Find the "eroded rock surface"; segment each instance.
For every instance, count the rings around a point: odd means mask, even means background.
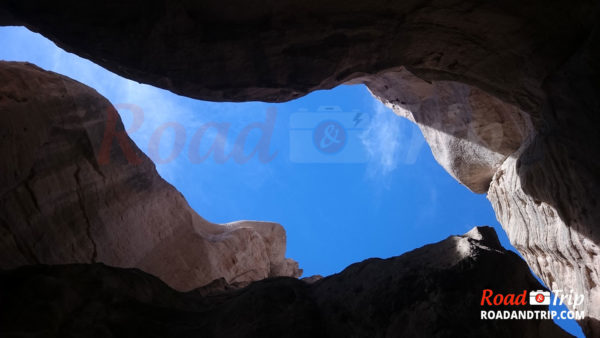
[[[139,0],[85,3],[71,0],[5,0],[0,5],[0,24],[21,24],[51,39],[62,48],[86,58],[122,76],[170,90],[181,95],[213,101],[281,101],[295,98],[317,89],[330,88],[362,75],[379,73],[401,66],[409,67],[413,73],[428,80],[452,80],[474,84],[524,108],[538,107],[543,99],[542,81],[580,45],[596,22],[597,1],[579,1],[576,6],[570,1],[537,2],[472,0],[468,1],[439,0],[435,1],[299,1],[287,0],[263,2],[259,5],[243,0],[229,1],[226,6],[220,1],[196,1]]]
[[[522,254],[536,274],[551,288],[585,295],[584,308],[588,317],[580,323],[587,336],[600,337],[600,209],[598,202],[600,191],[600,139],[597,128],[600,124],[600,69],[597,61],[600,57],[600,31],[595,30],[587,40],[546,83],[548,99],[542,113],[542,123],[531,141],[526,143],[505,162],[495,175],[488,196],[494,207],[498,218],[513,244]]]
[[[156,278],[135,269],[118,269],[99,264],[48,266],[38,265],[0,272],[0,333],[4,337],[32,337],[41,334],[65,337],[86,336],[135,337],[364,337],[565,337],[569,336],[550,320],[480,320],[480,310],[533,309],[529,306],[489,307],[480,305],[482,290],[488,288],[500,293],[516,293],[543,288],[531,274],[526,264],[516,254],[501,248],[493,228],[479,227],[462,236],[452,236],[442,241],[390,259],[370,259],[350,266],[340,273],[309,283],[296,279],[282,277],[255,282],[242,289],[228,289],[226,284],[214,285],[210,293],[205,289],[182,293],[176,292]]]
[[[431,145],[437,159],[453,176],[474,191],[483,193],[495,174],[488,196],[513,243],[547,284],[586,293],[588,318],[583,324],[587,334],[600,335],[598,284],[599,277],[600,211],[597,200],[600,189],[600,138],[596,128],[600,123],[598,1],[499,1],[382,1],[276,1],[257,5],[244,1],[232,1],[225,9],[221,2],[179,2],[157,1],[99,2],[11,0],[0,3],[0,24],[21,24],[52,39],[63,48],[87,58],[123,76],[192,97],[213,100],[253,100],[282,101],[363,77],[377,96],[402,109],[414,109],[413,114]],[[406,104],[394,102],[397,88],[384,88],[387,82],[409,91],[413,99],[444,103],[439,110],[411,100]],[[412,85],[405,85],[401,66],[431,85],[424,96]]]
[[[366,84],[374,96],[399,115],[413,121],[419,126],[437,161],[457,180],[476,193],[483,193],[487,191],[493,175],[507,157],[516,151],[524,140],[533,132],[533,125],[530,116],[517,107],[507,103],[475,87],[452,81],[439,81],[427,82],[413,75],[404,68],[375,76],[359,78],[353,81]]]
[[[596,318],[600,318],[600,283],[598,273],[600,265],[600,250],[597,244],[577,231],[579,224],[571,222],[567,225],[552,205],[536,199],[524,191],[516,164],[519,160],[512,157],[506,161],[495,175],[488,194],[498,218],[506,231],[512,245],[520,252],[531,268],[552,290],[560,290],[564,294],[574,293],[578,295],[584,295],[584,303],[577,308],[569,306],[572,310],[585,310],[587,319],[580,323],[588,336],[595,337],[599,328]]]
[[[219,225],[206,221],[191,209],[181,194],[158,175],[153,164],[124,133],[122,124],[110,103],[92,89],[66,77],[42,70],[31,64],[14,62],[0,62],[0,145],[0,153],[3,159],[0,163],[0,268],[12,268],[29,264],[103,263],[120,267],[136,267],[159,277],[172,287],[179,290],[189,290],[223,277],[228,283],[258,280],[273,276],[297,276],[301,273],[296,262],[285,258],[285,231],[278,223],[245,221]],[[113,125],[117,136],[107,134]]]
[[[452,176],[475,192],[488,194],[497,216],[513,245],[520,252],[536,274],[551,288],[567,294],[571,292],[585,296],[584,304],[575,310],[584,310],[587,318],[581,322],[584,330],[590,336],[600,335],[600,241],[596,222],[600,217],[596,200],[600,190],[598,184],[600,169],[597,158],[584,154],[573,140],[587,140],[593,144],[599,144],[591,127],[597,119],[592,113],[599,105],[592,99],[581,98],[579,110],[566,110],[564,100],[573,101],[592,74],[580,73],[578,78],[549,81],[549,86],[557,86],[553,96],[541,112],[541,117],[535,117],[476,88],[461,83],[446,81],[425,82],[403,69],[393,72],[358,79],[366,84],[375,96],[400,115],[418,123],[436,159]],[[576,54],[565,67],[587,66],[581,55]],[[578,131],[573,136],[565,127]],[[579,116],[580,121],[574,122],[575,116]]]

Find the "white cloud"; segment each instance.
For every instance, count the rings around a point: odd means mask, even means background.
[[[367,172],[369,176],[374,177],[388,174],[392,172],[401,164],[409,165],[414,164],[424,143],[424,139],[417,126],[406,119],[400,117],[395,114],[378,100],[374,100],[374,113],[371,118],[370,124],[362,134],[361,139],[368,153],[369,159],[367,166]]]

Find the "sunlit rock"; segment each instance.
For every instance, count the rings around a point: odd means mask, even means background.
[[[103,263],[119,267],[136,267],[159,277],[173,288],[187,291],[223,277],[229,283],[259,280],[274,276],[298,276],[302,273],[295,261],[285,258],[286,239],[283,227],[277,223],[244,221],[221,225],[208,222],[191,209],[181,194],[158,175],[153,164],[126,135],[121,122],[110,103],[91,88],[61,75],[44,71],[28,63],[0,62],[0,122],[2,126],[0,150],[3,159],[0,163],[0,268],[12,268],[29,264]],[[112,124],[116,135],[108,134]]]
[[[492,180],[489,197],[510,239],[548,286],[572,287],[585,293],[588,318],[581,322],[586,334],[600,336],[598,248],[600,244],[598,193],[600,189],[600,133],[600,69],[598,1],[503,2],[475,1],[324,1],[314,2],[280,1],[260,4],[238,0],[230,1],[225,9],[219,1],[185,2],[157,1],[95,2],[8,0],[0,4],[0,25],[21,24],[48,37],[67,51],[73,52],[127,78],[161,87],[182,95],[214,101],[287,101],[318,89],[323,89],[363,78],[375,93],[404,116],[412,116],[422,129],[437,159],[454,177],[475,192],[485,192]],[[85,208],[78,207],[77,185],[96,183],[93,162],[72,159],[66,152],[53,165],[60,168],[50,185],[71,187],[68,194],[54,194],[60,190],[42,189],[35,179],[25,186],[15,184],[31,173],[20,169],[35,160],[31,153],[11,149],[12,162],[4,164],[2,188],[19,190],[20,201],[3,207],[19,214],[48,209],[52,205],[26,198],[29,193],[46,198],[65,210],[52,211],[84,220]],[[108,254],[93,246],[83,233],[49,238],[24,224],[20,235],[4,231],[2,245],[23,253],[11,262],[35,262],[34,257],[64,255],[88,260]],[[161,230],[150,236],[111,227],[103,236],[129,239],[144,253],[156,244],[153,239],[170,236],[170,230]],[[107,221],[122,215],[126,221],[149,210],[129,210],[118,194],[113,197],[119,207]],[[36,136],[23,137],[23,149],[42,146],[50,130],[35,129]],[[155,211],[164,199],[152,191],[134,195]],[[136,183],[146,177],[134,171],[121,171],[135,187],[147,187],[147,183]],[[386,83],[408,90],[402,94],[416,101],[395,102],[399,88],[385,88]],[[63,237],[69,238],[60,248],[49,250],[46,244]],[[22,123],[12,122],[4,134],[21,133]],[[85,146],[85,140],[71,134],[70,145]],[[172,212],[187,225],[195,216]],[[180,196],[172,193],[177,208],[188,208]],[[423,81],[406,80],[401,66]],[[12,238],[22,238],[37,244],[29,247]],[[252,237],[248,228],[230,231]],[[82,247],[71,254],[64,253],[77,243]],[[37,220],[32,216],[26,219],[33,222],[55,222],[50,219]],[[260,247],[260,241],[250,239],[248,246]],[[34,123],[44,127],[49,122],[41,118]],[[100,228],[91,225],[91,233],[97,236]],[[259,275],[268,275],[266,262]],[[428,105],[441,101],[440,109]],[[195,246],[193,235],[186,245]],[[12,95],[19,100],[28,99],[22,95]],[[121,246],[110,250],[120,254]],[[164,190],[160,183],[152,189]],[[265,250],[257,256],[269,257]],[[13,227],[13,220],[2,221]],[[123,188],[112,185],[117,193]]]

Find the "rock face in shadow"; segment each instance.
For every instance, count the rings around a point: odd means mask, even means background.
[[[42,70],[30,64],[0,61],[0,122],[2,126],[0,150],[3,160],[0,165],[0,267],[7,269],[30,264],[102,263],[120,267],[136,267],[159,277],[172,287],[184,291],[199,287],[221,277],[230,283],[257,280],[273,276],[300,276],[297,263],[285,258],[285,231],[278,223],[245,221],[219,225],[204,220],[189,207],[183,196],[157,174],[154,165],[125,134],[121,121],[110,103],[91,88],[63,76]]]
[[[600,241],[598,195],[600,188],[600,138],[596,128],[600,123],[600,58],[599,3],[595,1],[460,1],[304,1],[300,3],[285,0],[258,4],[237,0],[224,4],[216,1],[191,2],[143,1],[83,3],[71,0],[54,1],[6,0],[0,6],[0,24],[21,24],[50,38],[61,47],[89,59],[121,75],[192,97],[218,101],[266,100],[281,101],[292,99],[317,89],[329,88],[350,81],[367,83],[376,95],[419,124],[439,161],[454,177],[474,191],[487,193],[510,240],[545,283],[551,287],[585,294],[587,319],[582,322],[586,334],[600,336]],[[407,89],[417,101],[404,104],[393,101],[400,88]],[[429,88],[425,95],[419,95],[421,86]],[[425,103],[441,102],[439,109]],[[408,114],[401,110],[416,109]]]
[[[585,333],[593,337],[600,336],[600,210],[598,203],[600,188],[600,137],[597,129],[600,124],[600,69],[597,61],[600,57],[600,30],[595,30],[581,48],[572,55],[552,77],[547,80],[548,101],[542,112],[542,122],[530,142],[525,142],[520,149],[505,162],[495,175],[488,194],[498,218],[513,244],[522,254],[532,269],[551,289],[570,290],[585,295],[584,307],[587,318],[580,322]]]
[[[600,318],[600,245],[595,224],[599,218],[596,198],[598,191],[595,158],[588,159],[578,150],[569,151],[569,143],[578,138],[583,142],[586,138],[594,144],[593,131],[580,122],[579,130],[585,132],[574,136],[561,130],[566,121],[559,126],[555,117],[540,120],[476,88],[460,83],[445,81],[426,82],[403,70],[357,80],[366,83],[374,95],[401,116],[408,118],[419,125],[437,160],[452,176],[475,192],[487,193],[498,218],[512,243],[520,252],[536,274],[553,289],[585,295],[585,302],[578,310],[585,309],[587,318],[580,323],[591,336],[599,334],[596,318]],[[569,96],[558,92],[549,104]],[[583,81],[590,75],[581,74],[575,83]],[[555,108],[550,106],[542,113],[547,114]],[[585,117],[591,126],[594,117]],[[564,113],[563,119],[573,120]]]
[[[526,264],[515,254],[502,248],[492,228],[479,227],[462,236],[452,236],[442,241],[390,259],[371,259],[351,265],[343,271],[310,284],[297,279],[282,277],[255,282],[244,288],[227,290],[215,288],[208,294],[202,289],[181,293],[173,290],[156,278],[136,269],[111,268],[101,264],[48,266],[40,265],[24,267],[0,273],[0,332],[3,337],[32,337],[40,334],[67,337],[97,336],[110,337],[395,337],[413,336],[452,337],[460,336],[485,337],[569,337],[550,320],[480,320],[480,310],[543,310],[547,308],[524,306],[492,307],[480,305],[482,289],[491,289],[499,293],[520,293],[524,290],[536,290],[542,287],[530,273]]]
[[[513,245],[518,249],[535,273],[553,289],[585,295],[585,303],[576,310],[585,310],[587,319],[580,321],[586,333],[593,336],[600,334],[596,319],[600,318],[600,247],[596,225],[599,218],[596,202],[598,191],[597,158],[588,158],[578,149],[568,149],[575,139],[597,143],[593,136],[595,131],[584,125],[597,125],[593,122],[596,117],[583,115],[583,121],[573,122],[572,113],[552,111],[565,105],[559,101],[579,95],[566,84],[567,79],[553,80],[553,86],[566,87],[564,91],[555,90],[556,95],[542,112],[546,119],[535,118],[515,107],[474,87],[451,81],[426,82],[402,69],[398,71],[356,79],[367,85],[375,97],[382,101],[396,113],[417,123],[430,146],[436,159],[452,176],[476,193],[487,193],[497,216]],[[569,82],[579,90],[587,87],[584,82],[591,76],[580,72],[579,76]],[[566,67],[587,66],[577,53]],[[589,105],[577,111],[588,113],[587,109],[599,106],[596,102],[583,101],[580,105]],[[569,125],[577,125],[578,135],[572,135],[562,129]]]
[[[176,3],[164,0],[83,3],[72,0],[5,0],[0,7],[6,14],[0,16],[4,24],[19,23],[51,39],[64,49],[84,57],[122,76],[163,88],[185,96],[214,101],[281,101],[296,98],[316,89],[331,88],[361,75],[379,73],[400,66],[409,67],[412,72],[428,80],[454,80],[479,85],[527,108],[537,106],[543,99],[542,81],[578,47],[596,21],[596,1],[581,1],[575,6],[569,1],[528,2],[512,0],[491,3],[483,0],[460,2],[449,0],[428,1],[420,0],[395,2],[383,1],[266,1],[259,5],[241,0],[233,0],[224,5],[219,1],[185,1]]]

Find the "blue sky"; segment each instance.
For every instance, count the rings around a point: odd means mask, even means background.
[[[132,104],[143,109],[142,127],[129,133],[138,146],[156,161],[158,173],[185,195],[192,208],[209,221],[220,223],[246,219],[278,222],[285,227],[287,234],[287,256],[298,261],[306,277],[315,274],[327,275],[338,272],[350,264],[372,257],[391,257],[455,234],[462,234],[478,224],[494,226],[504,247],[512,249],[485,195],[476,195],[453,179],[435,160],[416,125],[395,115],[372,97],[363,85],[339,86],[331,90],[314,92],[294,101],[278,104],[257,102],[235,103],[218,103],[195,100],[122,78],[86,60],[65,52],[40,35],[19,27],[0,27],[0,59],[31,62],[45,69],[66,75],[94,88],[118,107],[126,128],[133,123],[133,112],[123,104]],[[297,121],[318,116],[348,121],[346,145],[340,152],[328,157],[327,164]],[[223,163],[212,155],[200,162],[189,154],[191,144],[197,145],[197,154],[204,154],[215,144],[222,146],[226,155],[231,153],[243,130],[266,122],[269,108],[276,120],[267,130],[273,130],[269,142],[262,142],[259,129],[250,129],[243,151],[247,156],[255,148],[267,154],[262,159],[256,154],[243,164],[231,157]],[[578,336],[583,336],[574,321],[561,320],[559,324]],[[227,133],[218,134],[212,127],[200,138],[197,133],[208,123],[220,125]],[[166,162],[173,150],[177,156]],[[357,114],[360,122],[353,128]],[[158,143],[157,149],[149,145]],[[303,163],[298,163],[299,153]]]

